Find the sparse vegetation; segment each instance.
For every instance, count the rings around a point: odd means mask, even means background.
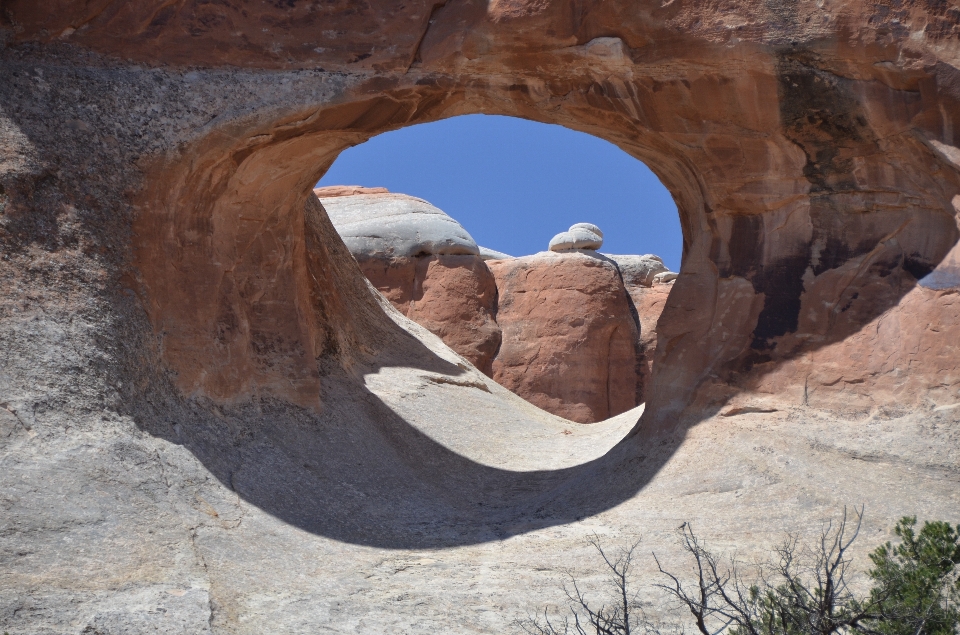
[[[597,606],[589,601],[577,580],[573,576],[563,588],[568,601],[567,612],[558,611],[553,614],[546,608],[539,614],[518,621],[517,626],[528,635],[565,635],[569,634],[584,635],[627,635],[643,633],[652,633],[655,629],[644,613],[638,600],[638,592],[631,589],[631,568],[639,541],[628,548],[622,550],[615,556],[610,555],[602,546],[599,537],[595,535],[589,540],[599,554],[611,578],[614,598],[613,602]]]
[[[835,635],[853,633],[868,635],[958,635],[960,631],[960,528],[944,522],[926,522],[918,533],[915,516],[902,518],[894,529],[900,541],[896,546],[888,542],[870,554],[872,587],[865,594],[849,586],[852,562],[849,552],[861,529],[862,509],[851,522],[845,511],[839,522],[827,524],[813,545],[805,545],[798,535],[790,535],[775,551],[767,564],[747,566],[736,560],[726,560],[709,551],[687,522],[678,531],[680,544],[693,564],[689,577],[666,570],[654,553],[656,564],[665,581],[652,585],[683,606],[699,635]],[[659,634],[662,628],[647,618],[638,601],[639,594],[631,574],[637,543],[611,559],[596,536],[591,540],[611,576],[616,593],[606,604],[591,604],[575,578],[563,588],[568,600],[567,611],[543,612],[518,623],[523,631],[532,635],[600,635]],[[682,634],[686,625],[671,627]]]

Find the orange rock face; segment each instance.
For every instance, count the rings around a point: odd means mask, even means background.
[[[496,278],[500,296],[497,318],[504,335],[500,350],[493,364],[494,380],[541,408],[574,421],[585,423],[598,421],[630,409],[638,403],[637,328],[631,314],[626,292],[615,264],[601,256],[586,252],[572,252],[561,254],[548,253],[488,263]]]
[[[371,258],[359,260],[361,269],[368,279],[401,312],[443,339],[445,343],[487,375],[492,377],[492,363],[501,341],[501,330],[495,319],[497,292],[494,276],[480,257],[471,255],[432,255],[423,257],[392,259],[388,260]]]

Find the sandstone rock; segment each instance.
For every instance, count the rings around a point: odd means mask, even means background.
[[[567,231],[556,235],[550,240],[549,247],[549,251],[565,251],[575,249],[583,249],[594,250],[599,249],[602,244],[602,234],[593,231],[591,228],[596,228],[596,226],[588,223],[581,223],[573,226]]]
[[[655,284],[665,284],[676,280],[679,274],[675,272],[668,271],[664,271],[656,274],[653,280]]]
[[[437,208],[420,199],[401,194],[364,191],[357,193],[353,186],[335,186],[313,190],[320,195],[333,224],[370,282],[403,314],[440,337],[449,346],[489,376],[492,372],[491,363],[500,343],[500,330],[495,320],[497,292],[493,276],[484,263],[477,245],[460,224]]]
[[[320,199],[343,196],[350,196],[364,194],[385,194],[390,192],[385,187],[371,187],[344,185],[334,185],[315,188],[313,190],[314,194]]]
[[[496,278],[499,297],[497,320],[503,332],[501,347],[493,365],[495,380],[518,395],[547,411],[581,423],[595,422],[628,410],[637,404],[637,329],[620,276],[613,262],[597,254],[574,252],[561,254],[543,252],[536,255],[488,263]]]
[[[636,284],[625,284],[635,310],[639,325],[638,365],[640,380],[639,400],[646,400],[646,390],[653,372],[654,351],[657,347],[657,325],[673,287],[673,282],[667,282],[648,285]]]
[[[365,276],[400,312],[440,337],[449,346],[467,359],[483,373],[492,377],[492,361],[501,343],[501,330],[495,319],[497,296],[496,282],[493,275],[478,255],[442,254],[407,258],[385,258],[361,257],[358,261]]]
[[[466,230],[441,210],[420,199],[402,194],[384,193],[364,193],[323,198],[324,206],[331,220],[350,251],[356,257],[398,258],[440,254],[479,255],[478,246]]]
[[[514,257],[504,253],[484,247],[480,246],[479,249],[479,255],[484,261],[491,260],[508,259]]]
[[[652,254],[642,255],[622,255],[602,254],[616,263],[628,288],[638,286],[649,287],[653,285],[655,275],[668,270],[660,257]]]
[[[24,181],[3,185],[12,209],[34,209],[33,181],[69,163],[96,175],[116,173],[119,165],[136,164],[142,179],[42,205],[69,219],[75,201],[124,195],[138,214],[158,208],[237,217],[212,226],[199,219],[170,258],[197,259],[195,267],[163,272],[172,287],[199,298],[258,293],[256,286],[278,282],[250,278],[242,291],[215,277],[221,253],[206,246],[230,242],[254,207],[274,213],[273,247],[257,242],[263,256],[295,235],[301,199],[290,192],[306,192],[341,150],[387,130],[463,113],[508,114],[568,126],[598,135],[653,165],[677,200],[685,233],[685,269],[667,306],[670,344],[645,419],[651,431],[667,425],[695,401],[701,386],[720,376],[733,392],[797,357],[839,343],[896,306],[916,283],[934,268],[960,237],[953,200],[960,192],[960,100],[957,96],[956,15],[937,6],[913,2],[897,13],[861,0],[793,7],[748,0],[736,10],[753,17],[748,29],[725,6],[670,2],[638,14],[623,0],[606,3],[571,20],[570,3],[504,0],[481,5],[379,4],[342,12],[305,5],[294,8],[194,0],[157,10],[149,4],[8,1],[0,38],[13,66],[99,69],[100,58],[126,65],[125,105],[149,103],[152,110],[117,127],[94,97],[62,96],[45,71],[35,77],[10,69],[6,94],[37,96],[11,116],[7,156]],[[66,101],[77,105],[56,126],[83,147],[103,146],[94,167],[92,154],[71,149],[44,154],[32,139],[45,124],[29,121],[30,113],[55,113]],[[193,355],[166,326],[167,306],[149,310],[168,356]],[[203,332],[220,315],[200,300],[192,313]],[[47,218],[25,210],[18,218]],[[118,271],[115,280],[140,279]],[[48,227],[44,240],[60,240]]]
[[[598,226],[591,223],[576,223],[569,228],[570,231],[581,229],[585,230],[594,234],[602,239],[603,237],[603,233]]]
[[[0,623],[12,633],[191,633],[356,631],[362,633],[504,632],[515,617],[541,609],[564,569],[585,580],[599,567],[587,536],[640,536],[672,570],[685,564],[672,531],[684,521],[715,517],[706,539],[752,558],[780,542],[784,531],[818,527],[851,500],[867,504],[863,536],[884,536],[903,514],[958,522],[958,296],[941,262],[957,245],[960,178],[957,16],[950,3],[823,2],[661,3],[498,0],[487,3],[287,3],[7,0],[0,23],[0,407],[7,411],[0,444]],[[351,256],[306,195],[340,151],[382,132],[462,113],[508,114],[589,131],[649,163],[675,196],[684,230],[685,260],[658,325],[656,361],[640,429],[617,445],[627,427],[571,426],[534,408],[459,362],[436,338],[369,293]],[[855,563],[867,568],[865,538]]]
[[[652,254],[640,255],[613,255],[603,254],[617,264],[637,317],[639,327],[638,362],[639,383],[638,400],[645,400],[645,391],[652,375],[653,358],[657,343],[657,322],[664,309],[676,275],[668,271],[661,258]]]

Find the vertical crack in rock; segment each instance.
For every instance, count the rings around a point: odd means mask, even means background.
[[[426,38],[433,24],[437,18],[438,14],[447,4],[449,0],[441,0],[432,6],[424,29],[416,44],[413,55],[406,67],[406,72],[408,72],[416,65],[422,63],[421,53],[421,49]]]

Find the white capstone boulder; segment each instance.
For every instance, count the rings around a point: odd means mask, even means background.
[[[316,192],[331,221],[352,254],[359,259],[373,257],[383,258],[408,257],[426,255],[480,255],[479,247],[471,236],[458,222],[436,207],[421,199],[403,194],[385,192],[327,196],[321,190]]]
[[[604,235],[598,226],[591,223],[576,223],[569,228],[570,232],[577,229],[583,229],[593,233],[600,237],[602,239]]]
[[[510,259],[514,257],[505,253],[501,252],[481,246],[479,246],[479,255],[484,261],[495,260]]]
[[[565,251],[575,249],[597,250],[602,246],[603,238],[599,228],[594,225],[587,223],[579,223],[570,227],[568,231],[559,233],[550,240],[549,247],[549,251]]]
[[[667,271],[659,273],[654,276],[654,284],[663,284],[671,282],[677,279],[679,274],[675,272]]]

